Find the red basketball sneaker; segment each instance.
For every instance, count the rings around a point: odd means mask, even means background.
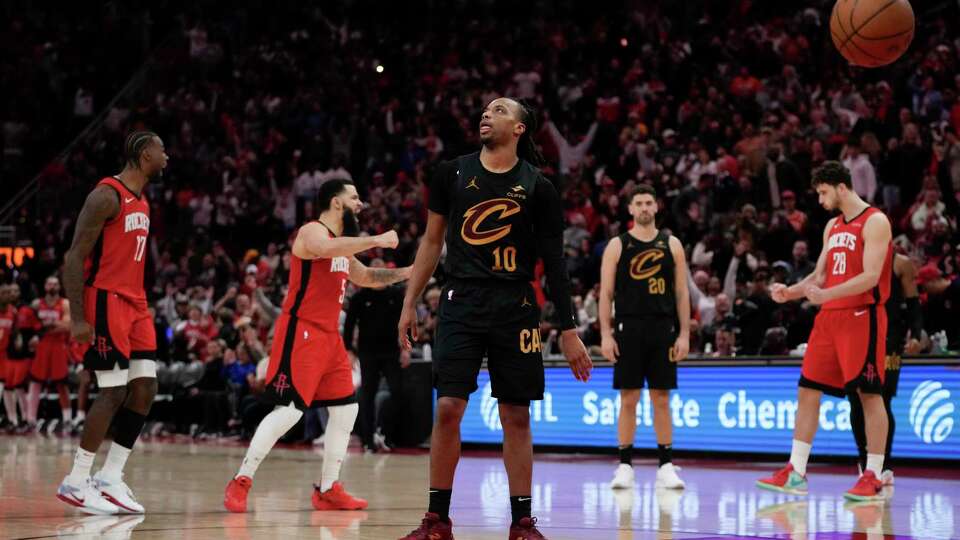
[[[859,501],[870,501],[881,500],[885,497],[882,492],[883,487],[882,483],[871,470],[867,470],[861,475],[853,488],[844,493],[844,497],[850,500]]]
[[[226,487],[224,498],[224,506],[228,511],[238,513],[246,512],[247,508],[247,496],[252,484],[252,478],[245,476],[240,476],[231,480]]]
[[[366,500],[354,497],[347,493],[340,482],[334,482],[331,488],[326,491],[321,492],[320,486],[316,485],[312,496],[312,503],[314,508],[321,511],[330,510],[361,510],[367,508],[368,504]]]
[[[511,525],[509,532],[508,540],[546,540],[546,537],[542,535],[535,525],[537,521],[535,517],[523,517],[518,523]]]
[[[398,540],[455,540],[452,531],[452,520],[448,522],[441,521],[438,514],[428,512],[422,521],[420,527]]]

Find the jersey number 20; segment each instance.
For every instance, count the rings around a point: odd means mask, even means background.
[[[662,278],[648,278],[648,284],[649,294],[653,294],[660,295],[665,294],[666,290],[666,286],[665,279],[661,277]]]

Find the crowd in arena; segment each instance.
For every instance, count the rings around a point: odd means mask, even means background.
[[[148,282],[162,360],[169,368],[159,381],[185,412],[176,431],[217,434],[254,427],[273,321],[286,289],[291,234],[316,212],[312,201],[323,182],[337,178],[355,181],[366,206],[359,216],[363,234],[399,231],[397,250],[371,250],[361,258],[394,267],[411,264],[426,219],[429,178],[439,161],[478,150],[478,112],[499,94],[525,99],[541,113],[537,139],[545,159],[541,169],[563,194],[567,225],[564,242],[581,337],[589,347],[599,348],[598,302],[600,258],[608,240],[628,229],[627,196],[641,182],[654,186],[659,198],[658,224],[682,240],[691,269],[692,353],[708,357],[791,354],[803,346],[818,308],[808,303],[775,304],[768,293],[772,282],[794,283],[813,270],[828,216],[810,186],[811,171],[825,160],[840,159],[851,171],[856,192],[892,217],[896,250],[911,257],[917,268],[928,354],[960,348],[958,200],[960,181],[960,40],[953,41],[960,15],[925,21],[906,57],[887,69],[867,70],[850,67],[835,53],[825,28],[829,2],[775,3],[742,1],[731,12],[728,3],[639,2],[617,16],[592,14],[586,5],[557,3],[558,14],[509,29],[497,23],[492,2],[431,2],[431,15],[399,26],[364,19],[348,8],[326,10],[311,5],[267,12],[263,6],[185,17],[152,57],[143,84],[111,103],[117,88],[85,84],[109,59],[65,54],[80,31],[50,35],[33,17],[7,18],[4,30],[31,58],[23,90],[40,78],[53,103],[68,103],[71,126],[83,128],[101,110],[100,124],[74,144],[64,159],[25,164],[24,147],[40,126],[51,123],[48,113],[24,109],[3,121],[4,172],[38,173],[39,192],[15,219],[19,239],[29,239],[37,255],[18,266],[0,265],[0,281],[17,283],[23,304],[42,296],[44,279],[58,273],[80,204],[95,181],[118,170],[118,150],[127,131],[145,127],[162,135],[171,163],[163,179],[147,187],[152,209]],[[443,274],[441,268],[420,303],[420,350],[431,342]],[[557,321],[539,282],[545,340]],[[950,285],[931,295],[921,286],[944,279]],[[96,63],[94,73],[76,74],[79,61]],[[13,73],[20,67],[4,60],[3,71]],[[190,74],[172,77],[172,65]]]

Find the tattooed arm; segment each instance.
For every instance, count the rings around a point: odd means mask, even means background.
[[[71,308],[71,335],[80,343],[89,343],[93,336],[93,330],[89,322],[85,320],[83,269],[85,259],[90,254],[99,238],[105,223],[116,216],[120,212],[119,197],[115,190],[105,185],[94,189],[88,196],[81,210],[77,221],[73,240],[70,248],[65,255],[63,274],[63,283]]]
[[[408,279],[410,276],[412,267],[394,268],[371,268],[366,266],[355,257],[351,257],[350,261],[349,276],[349,280],[356,285],[363,287],[380,287],[390,285]]]

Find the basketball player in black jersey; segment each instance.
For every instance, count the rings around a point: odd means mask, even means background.
[[[895,253],[892,268],[890,297],[886,303],[888,326],[886,349],[887,353],[885,365],[886,372],[882,393],[889,424],[886,443],[884,463],[889,465],[895,429],[895,421],[891,405],[892,399],[897,394],[902,354],[912,355],[920,352],[923,323],[916,280],[916,268],[908,256]],[[856,392],[849,395],[851,405],[851,426],[858,449],[859,463],[861,470],[865,469],[867,451],[863,407]],[[893,471],[888,469],[883,471],[880,478],[884,486],[894,485]]]
[[[531,284],[537,259],[543,259],[551,299],[558,310],[561,327],[560,346],[577,380],[587,381],[592,364],[576,332],[562,247],[563,215],[559,194],[535,165],[540,160],[530,136],[537,131],[532,109],[510,98],[497,98],[484,107],[479,129],[482,150],[439,165],[431,184],[427,228],[418,251],[408,285],[398,329],[402,348],[409,351],[416,336],[416,302],[436,267],[446,237],[447,252],[444,270],[449,279],[442,289],[433,359],[434,383],[438,397],[431,443],[429,509],[420,527],[403,539],[443,540],[453,538],[449,510],[453,480],[460,453],[460,423],[470,394],[477,389],[477,375],[486,356],[493,396],[497,398],[504,439],[503,448],[513,520],[509,534],[512,540],[543,538],[530,514],[533,454],[529,415],[530,400],[542,400],[544,388],[540,312]]]
[[[658,206],[653,187],[641,184],[630,198],[629,211],[635,223],[629,231],[611,239],[603,254],[599,311],[603,356],[614,364],[614,389],[620,390],[621,404],[618,428],[620,462],[610,487],[617,489],[634,487],[634,474],[631,463],[636,425],[636,407],[646,380],[652,405],[659,458],[659,466],[655,484],[657,488],[680,489],[685,485],[678,476],[671,459],[672,428],[669,404],[670,390],[677,388],[677,363],[685,358],[689,350],[690,301],[687,280],[688,271],[683,247],[677,238],[657,229],[655,219]],[[614,303],[617,318],[613,323]]]

